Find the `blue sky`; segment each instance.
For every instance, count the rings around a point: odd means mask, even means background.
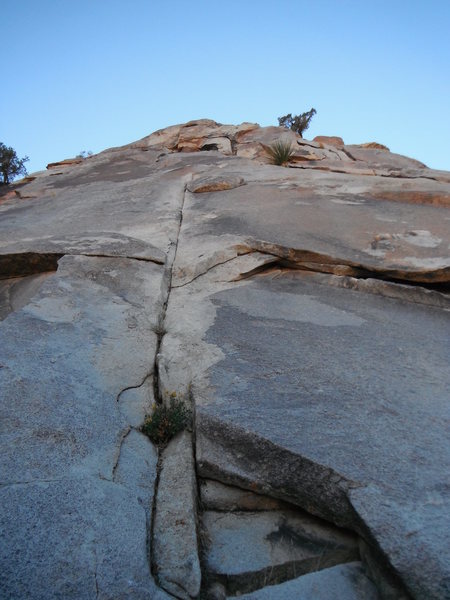
[[[257,122],[262,125],[277,124],[277,117],[290,112],[298,114],[315,106],[317,113],[304,137],[319,135],[341,135],[347,143],[378,141],[395,151],[421,160],[431,167],[450,170],[450,0],[359,0],[280,0],[276,1],[254,0],[165,0],[120,0],[3,0],[0,18],[0,31],[8,66],[3,72],[0,100],[0,140],[30,158],[28,171],[41,170],[49,162],[73,156],[82,150],[98,151],[139,139],[157,129],[197,118],[211,118],[223,123]]]

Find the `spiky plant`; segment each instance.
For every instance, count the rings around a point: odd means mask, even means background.
[[[290,141],[284,140],[279,140],[271,145],[267,148],[267,152],[271,160],[272,164],[282,166],[289,162],[295,151]]]

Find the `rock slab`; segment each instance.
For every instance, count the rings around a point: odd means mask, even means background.
[[[277,583],[299,575],[360,558],[356,537],[348,533],[333,527],[305,513],[287,510],[283,511],[244,512],[229,513],[206,511],[202,517],[202,526],[205,533],[205,543],[206,549],[204,555],[205,567],[208,579],[225,585],[228,593],[241,594],[272,583]]]
[[[196,482],[192,440],[189,432],[182,432],[172,440],[162,453],[160,473],[153,530],[154,564],[159,583],[164,589],[178,598],[187,599],[197,597],[200,591],[201,575],[198,548],[196,515],[197,511]]]
[[[376,589],[364,573],[364,569],[361,563],[355,562],[330,568],[319,572],[309,574],[278,585],[270,586],[249,594],[244,594],[239,597],[245,600],[366,600],[380,600]]]

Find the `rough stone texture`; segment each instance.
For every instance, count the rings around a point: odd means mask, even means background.
[[[90,234],[79,233],[75,235],[66,234],[62,236],[48,236],[43,239],[27,239],[23,241],[9,243],[5,240],[0,247],[0,271],[3,276],[7,274],[16,275],[24,275],[38,271],[45,257],[55,257],[55,271],[56,269],[56,260],[65,255],[75,255],[131,258],[150,261],[159,264],[165,264],[165,253],[148,243],[115,233],[108,232],[104,233],[98,231]]]
[[[442,598],[448,593],[446,571],[449,559],[447,543],[449,504],[443,476],[450,466],[445,424],[448,410],[448,313],[441,310],[312,283],[295,273],[274,278],[261,276],[243,286],[216,293],[211,300],[216,308],[215,321],[205,338],[208,343],[221,348],[223,359],[209,369],[210,388],[200,387],[197,396],[197,457],[200,475],[231,482],[295,502],[314,513],[357,530],[378,546],[416,597]]]
[[[367,143],[359,144],[360,147],[365,148],[373,148],[383,150],[389,152],[390,152],[389,148],[386,146],[377,142],[369,142]]]
[[[444,598],[448,593],[448,445],[444,425],[448,416],[448,321],[450,173],[428,169],[420,161],[394,154],[377,144],[344,145],[305,140],[286,129],[253,124],[223,125],[206,119],[166,128],[121,148],[113,148],[75,164],[68,161],[0,189],[0,372],[2,389],[1,486],[5,538],[1,567],[11,597],[96,597],[94,572],[98,572],[98,597],[127,597],[126,581],[144,597],[156,594],[146,559],[151,558],[148,518],[155,472],[153,448],[137,432],[157,393],[195,398],[199,467],[205,476],[287,500],[359,531],[369,549],[364,555],[386,590],[406,587],[415,600]],[[290,168],[268,165],[267,146],[283,138],[296,148]],[[117,563],[119,532],[124,536],[123,561]],[[54,526],[43,531],[39,525],[40,514]],[[49,502],[35,500],[44,485]],[[106,560],[96,571],[94,551]],[[32,526],[23,518],[22,507],[33,515]],[[69,516],[85,514],[95,525]],[[81,571],[90,574],[79,584]]]
[[[40,274],[4,279],[0,279],[0,321],[4,319],[8,314],[25,306],[37,292],[44,281],[52,273],[40,273]]]
[[[243,178],[239,177],[206,177],[208,176],[195,179],[194,181],[188,184],[187,189],[191,192],[196,193],[200,193],[222,191],[233,189],[242,185],[245,183]]]
[[[201,576],[198,553],[196,511],[196,479],[191,435],[184,431],[171,441],[162,454],[162,467],[159,480],[153,535],[154,539],[154,563],[159,582],[164,589],[178,598],[187,599],[197,597],[200,590]]]
[[[149,359],[156,350],[156,335],[153,331],[158,311],[162,269],[152,263],[122,259],[82,257],[65,257],[60,261],[58,273],[46,279],[37,296],[20,311],[10,314],[2,323],[0,330],[0,374],[3,400],[2,415],[7,425],[2,433],[2,480],[3,484],[64,477],[71,473],[82,473],[111,478],[121,440],[130,427],[120,411],[120,393],[127,388],[140,386],[151,372],[152,364]]]
[[[46,168],[51,169],[76,165],[82,163],[84,159],[77,157],[73,157],[75,158],[71,158],[60,161],[49,163]]]
[[[359,555],[356,537],[326,524],[303,512],[285,511],[270,511],[229,513],[206,511],[202,518],[202,526],[205,532],[204,562],[208,580],[216,580],[225,585],[228,593],[238,594],[255,590],[263,586],[282,581],[338,564],[358,559]]]
[[[206,510],[227,511],[262,511],[286,508],[286,504],[274,498],[253,493],[253,492],[226,485],[220,482],[212,480],[200,480],[200,491],[202,507]]]
[[[159,314],[162,267],[152,263],[122,258],[67,256],[60,260],[57,273],[44,277],[37,288],[29,290],[0,325],[1,435],[1,540],[2,598],[91,598],[98,597],[149,598],[159,597],[149,571],[148,540],[156,467],[156,453],[149,441],[130,427],[139,425],[128,418],[121,405],[124,389],[139,387],[152,371],[151,355],[156,352],[156,336],[153,332]],[[22,279],[21,285],[31,281],[34,288],[36,277]],[[146,399],[142,397],[140,410],[144,412]]]
[[[30,598],[42,600],[61,598],[108,598],[153,599],[157,590],[151,578],[147,557],[146,512],[136,496],[134,488],[93,477],[65,477],[51,481],[40,480],[5,486],[0,489],[1,536],[0,551],[2,569],[0,594],[2,598]],[[146,504],[152,500],[147,495]]]
[[[244,594],[239,597],[245,600],[352,600],[380,600],[375,587],[365,574],[363,566],[358,562],[328,568],[319,572],[309,574],[278,585],[271,586],[248,594]]]
[[[338,147],[338,148],[344,146],[344,142],[342,138],[338,136],[316,136],[313,141],[321,144],[333,146]]]
[[[448,281],[450,276],[449,243],[447,209],[424,205],[406,209],[401,202],[386,200],[380,201],[386,188],[388,195],[394,192],[392,182],[380,177],[358,177],[309,171],[299,173],[294,169],[287,170],[288,174],[283,177],[281,167],[252,166],[252,174],[245,173],[247,185],[219,193],[186,195],[183,214],[183,221],[174,273],[176,284],[182,284],[221,261],[235,247],[235,253],[256,250],[274,255],[291,264],[341,275],[374,275],[399,280],[419,282]],[[445,183],[402,182],[400,193],[407,195],[407,188],[435,190],[438,197],[450,199],[450,187]],[[226,170],[242,174],[232,162],[220,169],[223,177]]]
[[[8,246],[22,245],[29,240],[38,240],[45,245],[48,239],[62,242],[59,246],[64,248],[68,236],[69,246],[77,246],[76,239],[79,235],[82,246],[86,237],[92,236],[82,250],[68,253],[84,253],[87,247],[96,248],[96,238],[106,238],[105,243],[114,244],[116,252],[126,248],[126,241],[129,237],[138,246],[137,250],[142,253],[147,245],[150,259],[165,260],[163,255],[176,240],[185,184],[191,178],[187,172],[166,172],[160,169],[157,151],[144,152],[130,149],[100,154],[74,166],[66,167],[62,173],[42,172],[34,181],[20,188],[22,194],[33,196],[33,200],[8,200],[0,205],[0,234],[2,255],[8,252]],[[34,241],[29,245],[33,251]],[[156,248],[160,251],[155,258]]]

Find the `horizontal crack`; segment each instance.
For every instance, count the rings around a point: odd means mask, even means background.
[[[62,477],[60,478],[56,478],[40,479],[42,478],[19,481],[13,481],[2,483],[0,483],[0,488],[5,488],[11,486],[28,485],[36,483],[49,483],[62,481],[68,478],[66,477]]]
[[[189,284],[201,277],[205,275],[210,271],[214,269],[219,266],[226,264],[235,260],[239,257],[254,253],[256,250],[250,250],[243,252],[238,253],[238,254],[223,261],[215,263],[207,268],[203,271],[195,276],[185,283],[176,285],[172,285],[172,289],[184,287]]]
[[[406,175],[400,172],[398,173],[383,173],[374,169],[369,166],[367,166],[364,173],[360,175],[369,176],[376,176],[388,178],[395,178],[412,180],[421,179],[425,179],[438,182],[442,181],[441,179],[423,174],[413,175]],[[300,169],[305,169],[320,170],[332,173],[343,174],[358,175],[358,173],[350,172],[344,168],[340,169],[327,167],[322,165],[312,164],[311,163],[316,161],[303,161],[300,163],[289,164],[287,168]],[[367,171],[372,171],[371,173]]]
[[[20,253],[4,254],[0,255],[0,279],[31,275],[46,272],[56,271],[58,266],[58,261],[65,255],[62,253],[54,253],[50,252],[44,253],[28,252]]]
[[[102,254],[98,254],[86,252],[31,252],[21,252],[6,254],[0,254],[0,279],[31,275],[44,272],[56,271],[58,266],[58,261],[65,256],[82,256],[96,258],[125,259],[149,262],[160,265],[164,265],[164,260],[155,258],[149,258],[124,255]]]
[[[103,258],[122,259],[126,259],[154,263],[160,265],[164,265],[165,261],[166,260],[162,260],[154,258],[140,257],[125,255],[100,254],[99,254],[83,253],[66,253],[66,255],[75,256],[98,257]]]
[[[346,259],[338,258],[312,251],[281,246],[268,242],[254,240],[247,242],[253,249],[262,253],[274,255],[278,257],[280,261],[259,267],[252,273],[278,266],[282,268],[300,269],[343,276],[350,276],[363,279],[371,278],[396,283],[415,285],[419,285],[425,288],[443,292],[449,291],[450,277],[450,267],[445,267],[434,269],[425,269],[421,271],[408,271],[393,267],[380,267],[369,265]]]

